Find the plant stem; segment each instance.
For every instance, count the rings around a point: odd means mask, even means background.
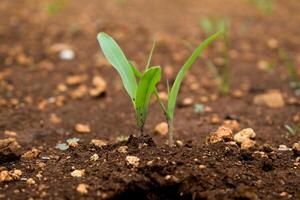
[[[174,141],[173,134],[174,127],[173,123],[173,119],[172,119],[168,117],[167,116],[168,120],[167,118],[168,126],[168,138],[169,136],[168,142],[170,147],[172,146],[174,142],[173,139]]]
[[[157,89],[155,89],[154,93],[159,103],[161,108],[165,115],[167,114],[167,112],[165,106],[160,97],[158,93]]]

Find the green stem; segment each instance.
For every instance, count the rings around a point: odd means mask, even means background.
[[[173,120],[174,119],[166,117],[168,118],[167,123],[168,121],[168,138],[169,136],[168,142],[170,147],[172,146],[174,142],[173,133],[174,129]]]

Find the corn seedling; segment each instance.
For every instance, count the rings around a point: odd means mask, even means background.
[[[173,143],[174,112],[177,98],[181,84],[186,73],[204,49],[220,36],[223,32],[223,30],[211,36],[198,46],[182,67],[177,75],[174,83],[170,90],[168,89],[168,102],[166,107],[159,96],[155,85],[160,81],[161,69],[160,67],[150,67],[151,59],[155,46],[155,42],[152,48],[150,54],[145,71],[142,74],[139,70],[129,63],[121,49],[111,37],[104,33],[98,34],[98,40],[104,54],[108,60],[120,74],[124,86],[132,101],[136,111],[137,125],[142,132],[147,115],[149,102],[151,95],[154,93],[166,117],[168,125],[169,144],[172,145]],[[136,83],[136,77],[140,79],[139,84]]]
[[[69,2],[69,0],[52,0],[48,5],[47,3],[45,10],[46,8],[46,12],[50,15],[55,15],[59,13],[66,7]]]
[[[217,30],[224,30],[224,33],[222,39],[224,46],[222,54],[222,58],[223,62],[218,66],[217,66],[210,60],[209,59],[206,63],[211,72],[213,73],[214,77],[218,82],[218,84],[219,90],[222,95],[226,95],[229,93],[230,89],[230,78],[229,61],[228,57],[229,45],[229,30],[228,32],[229,26],[229,20],[225,18],[208,18],[206,17],[201,19],[200,24],[201,26],[204,30],[207,35],[211,35],[213,32],[217,32]]]
[[[293,126],[290,126],[286,124],[285,126],[284,124],[285,129],[287,130],[290,135],[295,135],[299,132],[300,128],[300,123]]]
[[[264,14],[268,14],[273,12],[274,8],[274,6],[275,0],[249,0],[247,1],[253,4]]]
[[[147,66],[145,70],[138,78],[140,79],[138,83],[137,82],[133,68],[134,68],[129,62],[121,49],[117,43],[108,35],[104,33],[99,33],[97,37],[101,48],[105,56],[110,63],[118,72],[122,80],[124,87],[131,99],[136,113],[137,127],[143,132],[144,125],[148,114],[148,108],[151,96],[156,90],[156,84],[160,81],[161,75],[161,70],[160,66],[152,67]]]

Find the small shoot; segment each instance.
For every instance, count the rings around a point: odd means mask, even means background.
[[[218,38],[218,37],[224,33],[224,29],[222,29],[222,30],[213,35],[208,38],[197,47],[182,67],[177,75],[174,83],[168,95],[168,101],[166,113],[167,121],[168,125],[169,145],[173,145],[173,139],[174,119],[174,112],[177,98],[181,84],[185,75],[195,61],[205,48]]]
[[[63,11],[69,2],[69,0],[52,0],[51,2],[47,4],[45,9],[47,13],[47,14],[52,16],[58,14]]]
[[[253,4],[264,14],[269,14],[273,12],[274,8],[275,0],[248,0],[248,2]]]
[[[300,131],[300,123],[293,126],[290,126],[286,124],[285,123],[284,127],[288,132],[289,134],[294,136],[295,135]]]
[[[216,32],[219,30],[224,30],[224,31],[222,39],[223,45],[224,45],[222,53],[222,61],[218,66],[213,62],[210,60],[207,61],[206,64],[214,76],[214,77],[218,82],[218,88],[219,92],[223,95],[227,95],[229,93],[230,89],[230,77],[229,60],[228,56],[229,46],[229,29],[230,23],[228,19],[226,18],[211,17],[211,18],[206,17],[201,19],[200,24],[204,31],[205,31],[206,35],[211,35],[211,34]]]
[[[124,87],[131,99],[136,113],[137,126],[143,134],[144,126],[148,113],[148,108],[151,96],[156,90],[156,84],[160,81],[161,75],[161,67],[153,67],[147,68],[143,74],[142,74],[132,66],[129,62],[121,49],[114,39],[108,35],[102,32],[98,34],[97,38],[99,42],[101,48],[105,56],[110,63],[118,72],[122,80]],[[140,79],[138,83],[135,76],[136,74]]]

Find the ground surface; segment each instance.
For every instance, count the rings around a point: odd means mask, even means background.
[[[297,166],[297,157],[290,151],[277,151],[278,146],[282,144],[289,146],[300,140],[299,133],[289,135],[283,125],[295,125],[300,123],[300,107],[299,98],[289,86],[287,70],[278,55],[278,48],[283,48],[289,53],[298,70],[300,65],[299,39],[300,6],[297,0],[278,1],[272,13],[264,14],[253,5],[241,0],[231,0],[225,4],[220,0],[212,2],[208,0],[148,1],[127,0],[122,3],[115,1],[70,1],[61,12],[53,14],[45,11],[45,7],[50,1],[13,1],[5,0],[0,3],[0,138],[15,137],[21,147],[15,154],[1,153],[1,165],[4,170],[18,169],[22,171],[21,180],[0,183],[0,197],[7,199],[38,199],[115,198],[123,199],[135,195],[156,199],[202,198],[213,199],[232,199],[236,198],[255,199],[299,199],[300,170]],[[157,47],[153,59],[153,65],[160,64],[165,72],[164,79],[174,80],[177,71],[196,45],[205,38],[204,30],[198,25],[202,16],[225,16],[230,18],[230,61],[232,93],[239,90],[242,94],[238,99],[236,95],[220,96],[216,84],[204,61],[220,57],[220,41],[211,46],[203,58],[195,64],[187,77],[180,94],[179,101],[187,97],[193,99],[194,103],[200,103],[212,111],[199,114],[195,114],[193,105],[177,108],[175,115],[175,139],[183,141],[183,146],[169,148],[164,145],[167,138],[153,133],[155,125],[165,120],[156,104],[151,105],[152,109],[145,129],[155,142],[156,146],[148,139],[131,139],[127,142],[114,144],[119,136],[137,135],[133,109],[116,73],[103,58],[96,40],[96,34],[101,31],[111,34],[120,44],[128,57],[142,69],[146,62],[148,53],[151,47],[153,36],[157,38]],[[205,146],[205,138],[219,127],[227,119],[233,119],[238,121],[240,129],[253,128],[256,133],[256,147],[251,150],[242,150],[236,146],[223,143]],[[252,103],[255,97],[272,89],[278,90],[286,104],[276,109]],[[92,86],[92,78],[97,75],[102,76],[107,84],[105,95],[98,98],[91,97],[87,92]],[[59,60],[56,52],[58,42],[71,47],[76,55],[72,61]],[[79,146],[65,151],[55,149],[56,145],[74,137],[79,138]],[[34,147],[42,152],[37,158],[25,159],[18,156]],[[270,73],[258,68],[261,61],[276,62],[276,68]],[[127,155],[136,156],[141,159],[137,168],[125,162]],[[92,139],[106,140],[111,145],[100,148],[89,144]],[[76,124],[88,124],[90,129],[89,133],[82,134],[75,130]],[[83,196],[76,189],[79,183],[89,184],[88,193]],[[76,169],[85,169],[85,175],[80,178],[71,177],[70,173]],[[78,83],[69,84],[67,79],[75,75],[80,75]],[[117,152],[119,146],[128,146],[128,151],[124,153]],[[270,49],[270,42],[274,38],[278,43],[278,47]],[[89,159],[96,152],[100,158],[93,162]],[[274,151],[262,149],[267,142]],[[27,178],[34,178],[35,184],[26,183]],[[158,89],[166,91],[166,84],[160,84]],[[198,165],[205,165],[204,170]],[[16,132],[15,136],[8,131]],[[257,151],[266,153],[261,155]]]

